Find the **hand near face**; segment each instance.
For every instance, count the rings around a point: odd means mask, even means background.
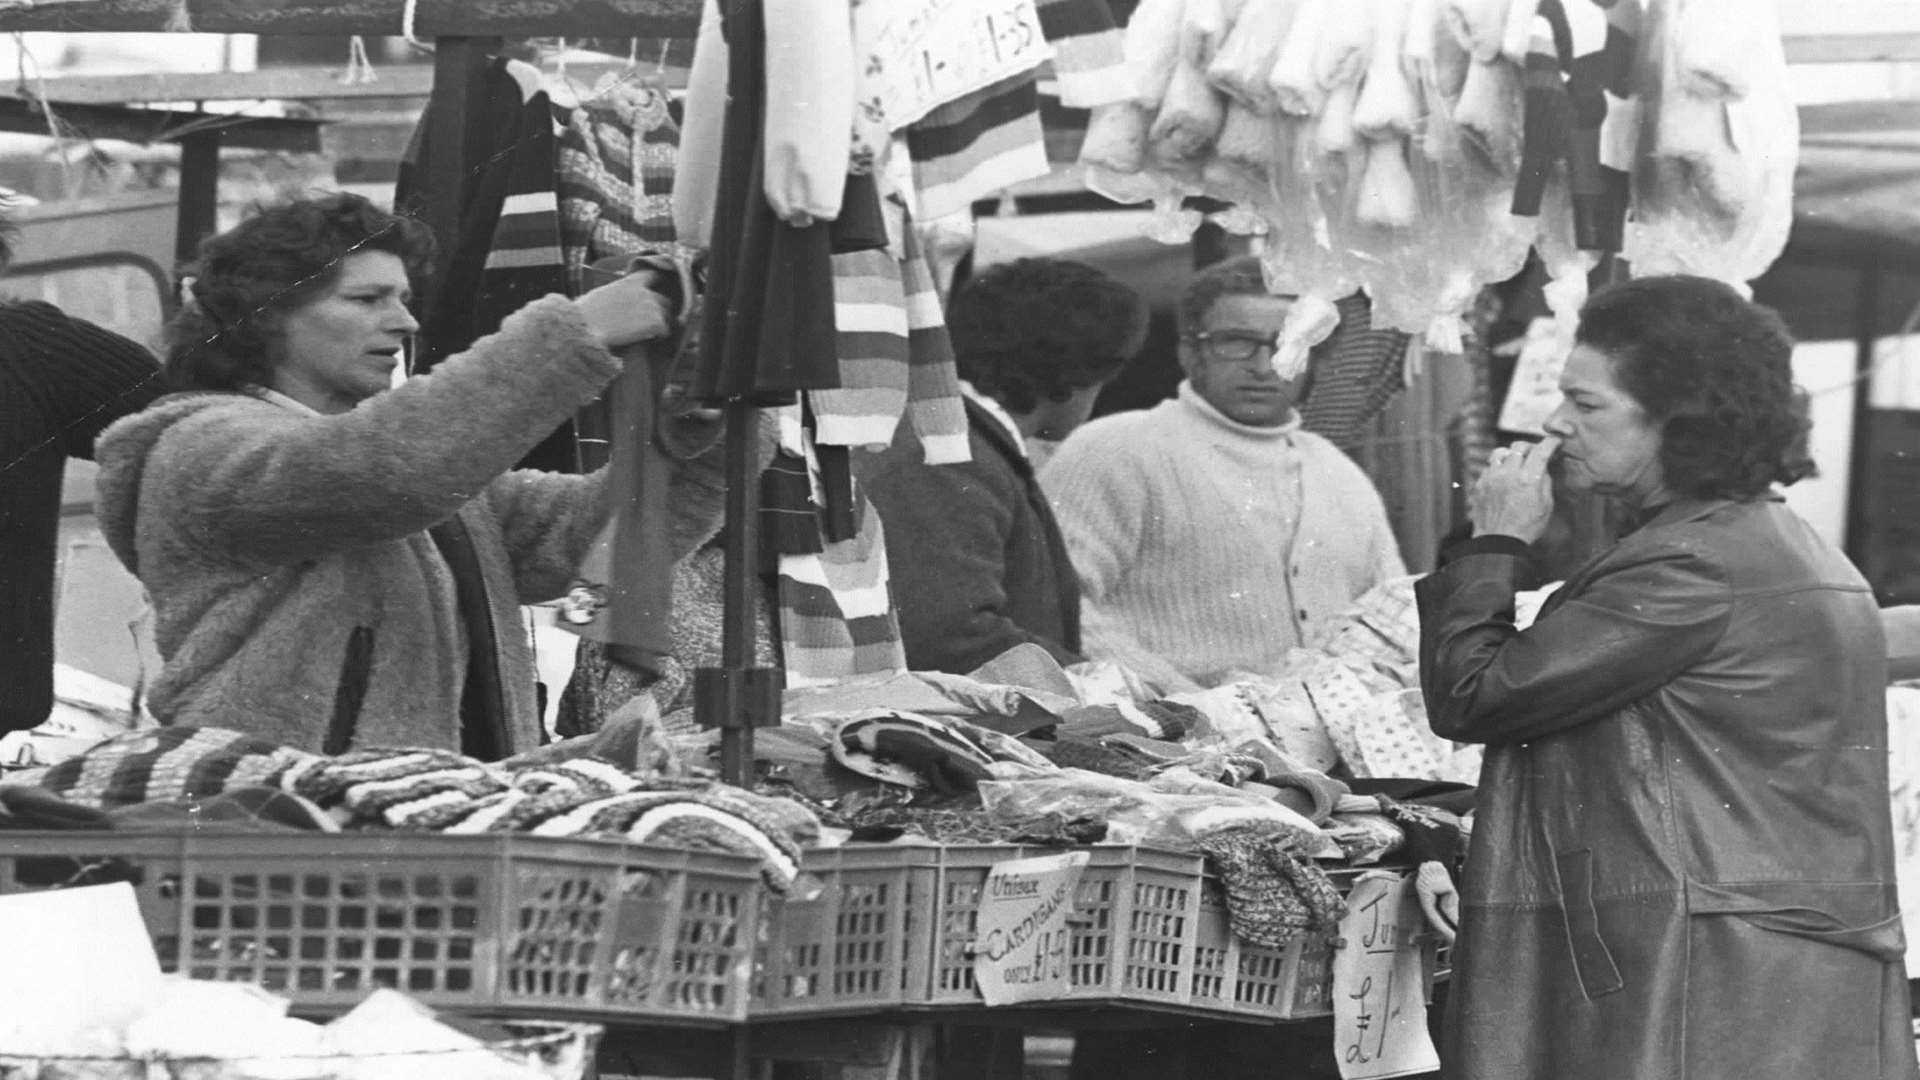
[[[1548,473],[1548,463],[1560,445],[1561,439],[1550,436],[1532,445],[1522,443],[1495,449],[1471,494],[1469,513],[1476,535],[1507,535],[1531,543],[1539,539],[1547,529],[1554,507],[1552,481]]]
[[[593,289],[575,299],[574,303],[586,319],[593,332],[609,349],[666,336],[671,331],[673,315],[669,300],[649,287],[655,279],[652,273],[633,273]]]

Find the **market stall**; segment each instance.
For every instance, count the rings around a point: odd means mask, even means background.
[[[724,9],[621,0],[488,8],[422,1],[325,6],[57,0],[0,15],[0,28],[401,33],[435,40],[435,94],[420,127],[421,169],[397,199],[434,225],[453,287],[429,299],[423,367],[481,335],[489,290],[579,288],[595,263],[651,256],[706,282],[679,298],[697,344],[679,343],[683,398],[726,411],[725,625],[720,663],[693,673],[692,725],[676,730],[641,709],[618,726],[496,765],[435,751],[306,755],[211,729],[133,733],[12,784],[86,810],[85,832],[32,835],[0,855],[0,892],[130,880],[165,964],[198,977],[265,982],[310,1011],[339,1010],[370,986],[396,986],[451,1011],[606,1022],[619,1072],[709,1038],[701,1068],[736,1076],[794,1020],[858,1018],[897,1034],[934,1021],[1092,1026],[1207,1019],[1328,1024],[1346,1076],[1401,1074],[1434,1063],[1423,1011],[1452,933],[1453,877],[1468,837],[1477,752],[1435,736],[1423,719],[1411,578],[1372,589],[1276,670],[1245,674],[1195,693],[1159,695],[1115,663],[1066,666],[1021,649],[965,676],[904,670],[875,513],[845,481],[846,455],[911,424],[931,460],[951,453],[959,397],[920,224],[1047,170],[1036,88],[1042,68],[1092,120],[1080,153],[1090,188],[1121,201],[1151,203],[1157,232],[1184,241],[1203,215],[1258,238],[1273,289],[1299,295],[1274,362],[1295,372],[1334,328],[1336,302],[1364,289],[1378,320],[1417,338],[1409,363],[1447,363],[1462,350],[1476,296],[1540,256],[1563,336],[1593,273],[1627,262],[1747,281],[1785,244],[1794,143],[1778,27],[1743,19],[1748,46],[1701,58],[1710,31],[1658,20],[1621,26],[1631,1],[1539,23],[1504,4],[1375,2],[1342,27],[1319,1],[1142,2],[1122,36],[1102,3],[925,6],[926,24],[880,18],[881,5],[730,4]],[[598,190],[493,187],[487,169],[535,142],[514,125],[551,119],[540,76],[496,57],[507,35],[609,34],[699,39],[684,109],[667,138],[665,90],[574,114],[542,169],[562,178],[570,149]],[[647,584],[618,580],[633,533],[612,532],[562,621],[606,650],[647,648],[617,626]],[[593,468],[592,439],[613,430],[615,476],[646,475],[618,449],[634,418],[616,411],[584,413],[556,444]],[[1754,86],[1757,142],[1679,124],[1676,112],[1725,114],[1729,95],[1701,84]],[[318,814],[265,837],[203,834],[207,820],[259,822],[241,789],[291,795],[282,812]],[[755,660],[762,556],[774,563],[780,666]],[[764,411],[778,428],[774,481],[762,484],[756,437]],[[51,808],[25,796],[0,805],[22,820]],[[182,244],[212,229],[200,211],[183,219]]]

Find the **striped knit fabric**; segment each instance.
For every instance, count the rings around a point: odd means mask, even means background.
[[[904,651],[891,599],[883,529],[878,515],[863,494],[855,493],[861,528],[853,539],[823,545],[818,554],[782,555],[777,583],[779,628],[788,687],[827,685],[866,675],[901,673],[906,670]]]
[[[906,135],[919,214],[929,220],[967,210],[975,200],[988,197],[1011,185],[1049,174],[1035,76],[1026,72],[934,109],[908,129]]]
[[[671,212],[671,194],[678,130],[667,110],[668,96],[658,88],[621,83],[572,111],[558,144],[558,186],[562,243],[570,284],[580,292],[584,265],[602,257],[642,253],[671,244],[675,238]]]
[[[971,460],[967,418],[959,385],[957,367],[941,304],[938,282],[911,222],[903,230],[904,253],[902,275],[909,336],[909,417],[922,444],[927,464],[959,463]]]
[[[507,192],[484,264],[491,280],[484,289],[517,289],[521,285],[513,271],[548,272],[561,265],[559,206],[554,170],[557,153],[552,124],[535,124],[529,131],[530,144],[518,147],[510,159]],[[520,61],[508,61],[505,70],[520,87],[524,108],[539,115],[552,109],[537,68]]]
[[[20,773],[16,782],[36,785],[82,807],[108,809],[150,802],[169,802],[192,798],[209,798],[235,788],[275,783],[286,771],[321,759],[308,753],[259,740],[236,731],[209,728],[169,727],[131,732],[108,739],[77,756],[42,770]]]
[[[809,392],[815,439],[822,446],[888,446],[902,415],[908,416],[931,464],[970,461],[967,424],[953,352],[940,302],[937,282],[909,218],[900,221],[901,255],[873,250],[834,256],[835,315],[841,388]]]
[[[1404,365],[1409,336],[1396,330],[1372,328],[1370,304],[1364,293],[1355,293],[1336,301],[1341,321],[1327,340],[1312,350],[1313,385],[1309,397],[1298,406],[1304,428],[1350,451],[1360,444],[1368,423],[1384,409],[1405,385]]]
[[[990,196],[1015,183],[1049,174],[1041,119],[1036,71],[1019,74],[932,110],[906,130],[920,216],[928,220],[965,210],[973,201]],[[1056,53],[1051,66],[1064,105],[1086,109],[1123,100],[1131,93],[1120,32],[1103,0],[1040,0],[1037,6],[1042,32]]]
[[[1054,48],[1053,73],[1058,83],[1062,102],[1072,108],[1091,108],[1124,100],[1132,93],[1125,63],[1121,32],[1105,0],[1039,0],[1037,7],[1043,35]]]
[[[809,400],[816,418],[815,436],[820,443],[835,445],[886,446],[907,406],[910,377],[909,328],[899,260],[883,249],[833,255],[835,324],[841,388],[809,392]]]

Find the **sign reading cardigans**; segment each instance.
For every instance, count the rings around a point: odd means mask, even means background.
[[[1406,572],[1380,498],[1363,471],[1329,442],[1300,428],[1297,418],[1282,426],[1260,429],[1228,419],[1183,382],[1176,397],[1148,410],[1109,415],[1086,424],[1065,440],[1042,473],[1088,608],[1088,654],[1151,670],[1159,663],[1202,683],[1230,671],[1272,672],[1293,646],[1306,644],[1368,588]]]
[[[63,472],[68,457],[92,459],[94,438],[112,421],[146,406],[159,392],[159,366],[151,354],[137,343],[39,302],[0,303],[0,552],[7,553],[0,560],[0,732],[33,728],[46,720],[52,707],[54,647],[54,575]]]
[[[971,462],[927,465],[920,441],[902,425],[890,447],[876,454],[856,454],[856,472],[885,525],[890,573],[909,668],[966,674],[1019,643],[1039,643],[1064,664],[1080,661],[1079,591],[1060,531],[1014,432],[970,398],[966,402]]]

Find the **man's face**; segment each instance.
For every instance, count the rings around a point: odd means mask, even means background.
[[[1282,380],[1272,369],[1272,343],[1276,338],[1294,301],[1268,295],[1225,295],[1215,302],[1195,329],[1204,337],[1183,339],[1179,348],[1181,364],[1196,392],[1219,412],[1236,422],[1258,427],[1278,427],[1291,417],[1300,385],[1298,380]]]

